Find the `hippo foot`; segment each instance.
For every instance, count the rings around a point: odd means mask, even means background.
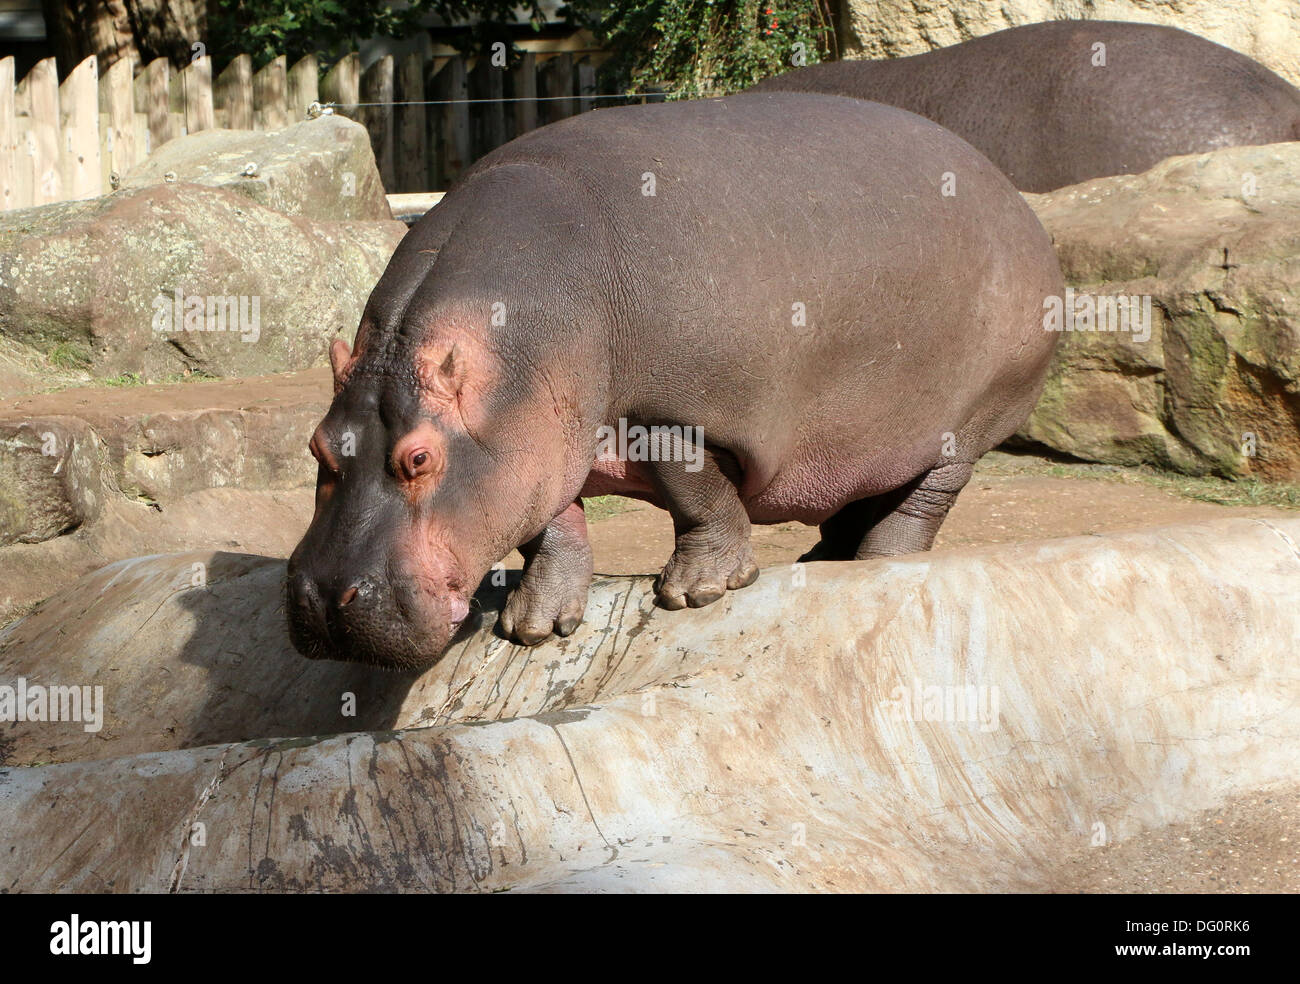
[[[759,570],[748,541],[741,542],[735,549],[721,551],[695,547],[679,538],[677,548],[655,583],[656,601],[661,607],[671,610],[680,610],[686,607],[699,608],[719,600],[727,590],[735,590],[749,585],[757,579]]]
[[[540,589],[525,579],[509,598],[499,617],[498,625],[505,636],[513,641],[526,646],[534,646],[544,641],[553,634],[562,637],[571,635],[581,623],[585,612],[588,585],[570,586],[567,590],[558,584],[548,584]]]
[[[554,519],[538,537],[520,548],[525,558],[525,568],[520,584],[510,596],[499,617],[498,626],[507,638],[526,646],[538,645],[553,634],[563,637],[570,635],[582,621],[593,571],[592,553],[586,535],[585,518],[580,503],[575,503]]]

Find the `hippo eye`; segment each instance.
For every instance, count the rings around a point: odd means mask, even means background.
[[[433,458],[431,453],[426,449],[420,448],[407,454],[404,467],[405,477],[411,480],[432,470]]]

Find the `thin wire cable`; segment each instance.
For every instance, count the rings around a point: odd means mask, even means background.
[[[671,93],[649,93],[645,94],[604,94],[534,97],[514,97],[467,99],[377,102],[319,102],[321,108],[330,107],[396,106],[413,105],[433,105],[510,102],[534,102],[568,100],[623,99],[643,99],[661,97],[668,97]]]

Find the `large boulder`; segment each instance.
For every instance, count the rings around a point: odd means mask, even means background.
[[[1225,4],[1220,0],[1050,0],[945,0],[944,4],[923,0],[839,0],[840,40],[846,57],[878,58],[907,56],[951,45],[1006,28],[1058,19],[1130,21],[1168,25],[1195,33],[1251,57],[1293,83],[1300,86],[1300,22],[1292,0],[1259,0],[1253,3]]]
[[[167,183],[82,202],[62,203],[0,214],[0,333],[7,341],[83,367],[100,377],[132,372],[147,380],[196,370],[215,376],[246,376],[304,368],[324,363],[327,344],[335,334],[354,332],[366,299],[407,227],[397,221],[325,222],[279,212],[232,191],[193,184]]]
[[[1142,174],[1099,179],[1027,198],[1053,237],[1067,282],[1083,296],[1150,298],[1150,331],[1065,331],[1041,401],[1020,436],[1085,460],[1128,465],[1144,463],[1188,473],[1300,481],[1300,142],[1236,148],[1169,159]]]
[[[127,191],[171,181],[225,188],[279,212],[325,221],[354,220],[386,220],[392,217],[365,127],[338,115],[326,115],[271,132],[215,129],[199,131],[167,142],[121,178],[119,187]]]
[[[656,610],[651,578],[597,579],[585,623],[570,637],[528,650],[491,632],[505,589],[490,588],[454,648],[427,673],[384,673],[360,665],[306,662],[289,648],[280,604],[283,560],[212,553],[140,558],[97,572],[0,634],[0,709],[33,711],[0,730],[0,770],[0,882],[10,891],[404,891],[593,890],[977,891],[1044,890],[1055,860],[1194,816],[1230,796],[1293,780],[1300,763],[1300,679],[1294,673],[1300,520],[1234,521],[857,563],[822,563],[767,570],[755,585],[702,609]]]

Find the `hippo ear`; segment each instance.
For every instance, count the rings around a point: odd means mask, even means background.
[[[350,367],[351,357],[351,349],[346,341],[341,338],[335,338],[329,347],[329,356],[334,378],[334,390],[336,394],[342,389],[347,377],[347,372]]]
[[[439,374],[445,382],[450,383],[455,380],[457,371],[456,348],[454,343],[439,367]]]
[[[454,400],[459,394],[463,384],[464,364],[456,345],[453,344],[436,368],[426,362],[422,367],[420,377],[427,403],[436,406],[444,405]]]

